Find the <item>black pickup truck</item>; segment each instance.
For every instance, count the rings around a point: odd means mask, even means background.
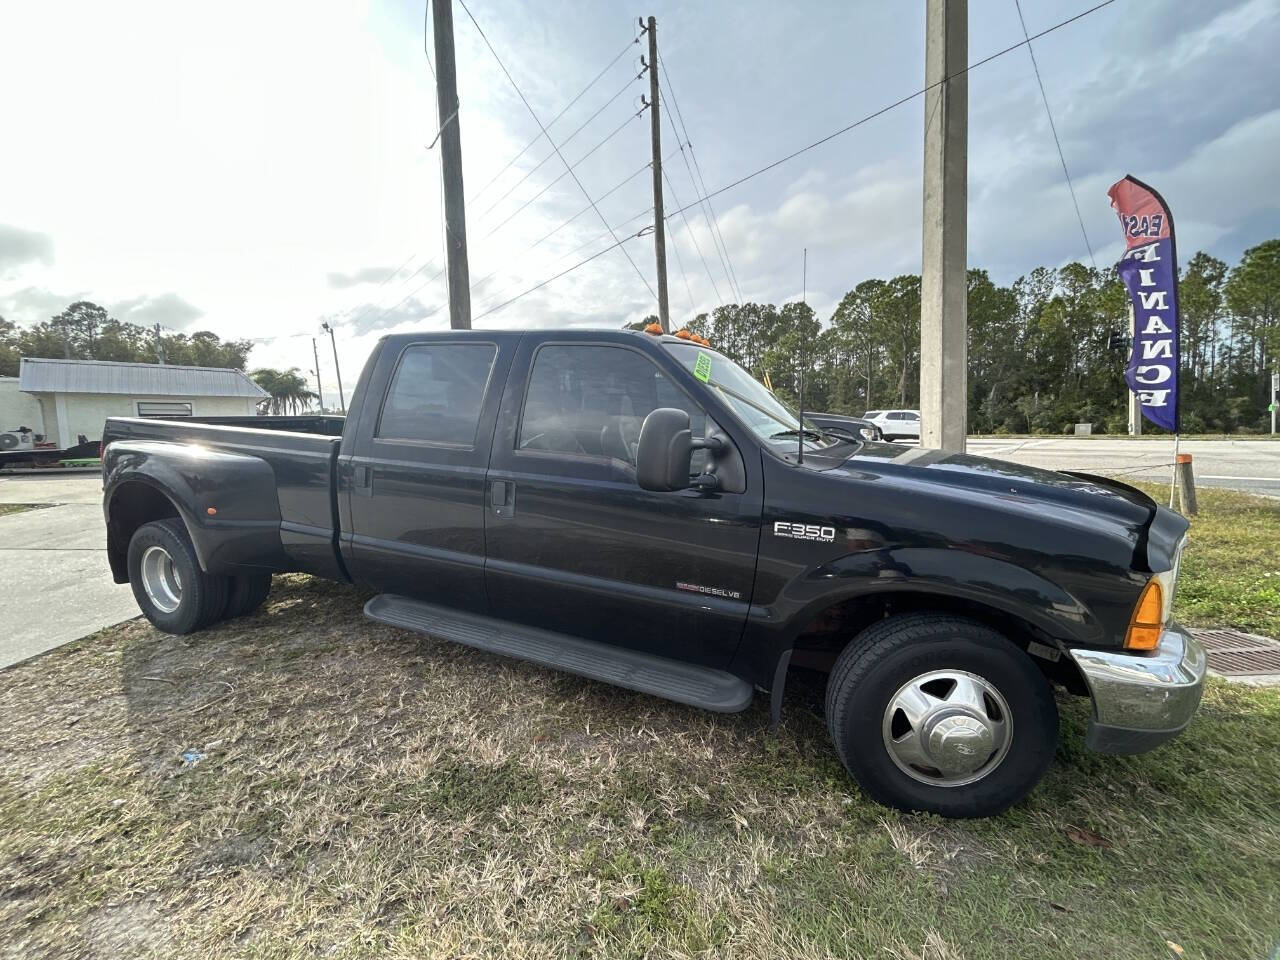
[[[1180,732],[1198,707],[1205,668],[1204,650],[1169,618],[1187,522],[1134,489],[1114,481],[824,433],[713,348],[678,337],[625,331],[483,331],[386,336],[365,367],[340,437],[333,419],[197,422],[110,418],[104,434],[104,496],[110,564],[117,582],[130,582],[143,613],[160,629],[183,634],[253,609],[265,599],[273,572],[299,571],[376,588],[364,611],[372,619],[715,711],[741,711],[764,690],[777,724],[790,667],[827,672],[826,715],[835,750],[866,793],[885,804],[955,816],[988,816],[1020,800],[1041,780],[1055,752],[1059,724],[1053,685],[1093,699],[1088,746],[1120,755],[1148,750]]]

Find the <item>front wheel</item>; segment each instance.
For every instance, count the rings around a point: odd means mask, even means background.
[[[912,614],[880,621],[859,635],[839,657],[828,683],[826,706],[828,727],[839,757],[867,794],[877,801],[899,809],[934,812],[949,817],[981,817],[997,814],[1024,798],[1040,781],[1055,755],[1059,719],[1050,683],[1025,653],[999,633],[973,620],[937,614]]]
[[[201,569],[193,546],[181,520],[165,519],[141,525],[132,536],[128,551],[129,580],[136,600],[143,614],[158,629],[175,634],[187,634],[203,628],[220,619],[226,608],[228,597],[228,578],[207,574]]]

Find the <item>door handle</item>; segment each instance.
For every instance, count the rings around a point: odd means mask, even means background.
[[[367,497],[372,495],[372,467],[367,465],[356,465],[354,469],[354,486],[357,493]]]
[[[513,516],[514,512],[515,484],[509,481],[501,480],[495,480],[490,482],[490,499],[494,515],[499,517],[506,518]]]

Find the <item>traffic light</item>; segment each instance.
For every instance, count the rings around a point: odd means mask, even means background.
[[[1127,336],[1120,331],[1112,331],[1108,340],[1108,349],[1114,350],[1127,349],[1129,345]]]

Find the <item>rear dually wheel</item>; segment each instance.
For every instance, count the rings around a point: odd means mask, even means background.
[[[228,578],[207,574],[201,568],[185,528],[180,520],[170,518],[145,524],[135,531],[129,545],[127,562],[131,588],[142,613],[157,628],[169,633],[186,634],[204,628],[222,617],[228,601]]]

